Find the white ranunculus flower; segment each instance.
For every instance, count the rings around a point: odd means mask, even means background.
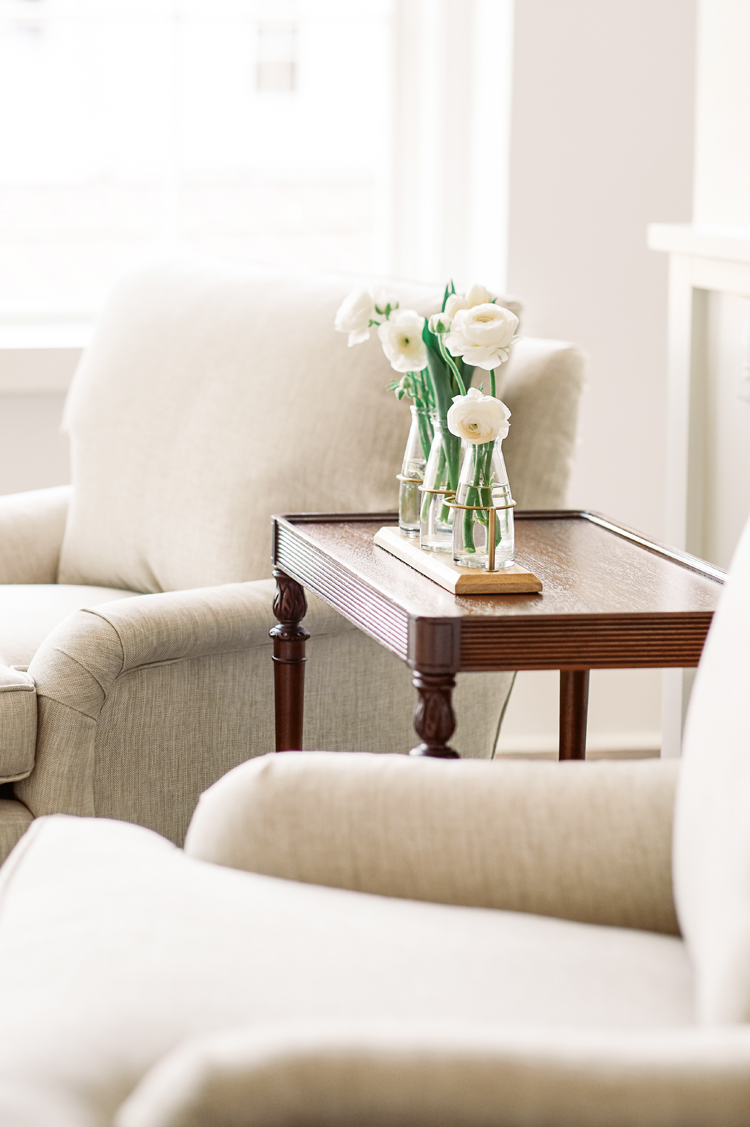
[[[447,299],[445,313],[449,318],[453,318],[458,311],[471,308],[480,304],[492,303],[495,299],[482,284],[474,283],[465,294],[453,294]]]
[[[445,313],[437,313],[430,316],[428,323],[429,329],[433,334],[440,335],[447,333],[449,331],[451,322],[450,317]]]
[[[348,347],[369,340],[372,320],[379,323],[383,318],[384,313],[379,313],[377,307],[384,311],[388,300],[380,289],[370,290],[363,286],[356,286],[345,299],[336,313],[334,324],[334,330],[348,334]]]
[[[422,335],[425,319],[413,310],[397,310],[389,319],[379,326],[378,333],[384,352],[392,367],[399,372],[422,371],[427,365],[427,354]]]
[[[472,444],[481,444],[508,437],[510,412],[502,401],[492,396],[485,396],[472,386],[466,396],[455,396],[447,414],[447,424],[451,433]]]
[[[492,303],[483,303],[468,309],[460,309],[453,318],[450,333],[445,336],[446,347],[453,356],[462,356],[467,364],[490,371],[508,359],[518,325],[518,318],[508,310]]]

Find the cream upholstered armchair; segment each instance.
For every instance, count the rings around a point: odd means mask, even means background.
[[[545,763],[414,760],[407,757],[313,753],[266,756],[237,767],[202,796],[182,851],[143,828],[101,819],[38,819],[0,871],[0,963],[5,971],[0,1029],[0,1122],[24,1127],[45,1123],[66,1127],[352,1127],[746,1127],[750,1119],[750,660],[750,533],[748,527],[712,628],[695,683],[682,762]]]
[[[0,782],[14,782],[15,798],[0,802],[0,861],[33,816],[55,812],[106,816],[137,822],[180,842],[200,792],[235,764],[274,748],[270,629],[273,625],[269,514],[275,511],[375,511],[393,508],[409,414],[385,388],[392,374],[376,339],[351,350],[333,328],[334,313],[351,285],[347,280],[283,275],[232,267],[184,263],[153,268],[124,281],[114,293],[71,387],[64,420],[71,441],[73,486],[0,498]],[[311,631],[305,746],[375,751],[409,748],[414,694],[406,667],[314,598],[305,624]],[[523,507],[547,507],[562,504],[572,456],[583,363],[579,350],[557,341],[523,341],[505,375],[505,394],[515,416],[507,454],[516,497]],[[457,716],[471,712],[473,725],[459,728],[459,747],[465,755],[489,756],[511,682],[509,674],[482,674],[463,679],[457,694]],[[430,291],[400,287],[401,303],[434,308]]]

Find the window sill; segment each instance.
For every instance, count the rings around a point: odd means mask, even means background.
[[[91,340],[93,329],[91,324],[0,324],[0,395],[62,394],[67,391],[83,350]]]

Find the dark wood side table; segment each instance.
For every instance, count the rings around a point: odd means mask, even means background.
[[[456,724],[451,698],[456,672],[560,669],[560,759],[584,759],[589,670],[609,668],[686,667],[697,665],[725,575],[720,568],[663,545],[594,513],[577,511],[517,512],[516,516],[516,558],[543,581],[542,594],[455,597],[373,543],[373,535],[383,524],[397,524],[396,514],[300,514],[273,517],[273,557],[278,590],[273,609],[280,624],[271,631],[274,641],[277,751],[302,749],[305,643],[308,633],[301,624],[306,611],[305,586],[411,666],[418,695],[414,725],[420,741],[411,754],[457,758],[449,743]]]

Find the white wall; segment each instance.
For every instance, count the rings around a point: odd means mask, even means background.
[[[667,264],[663,256],[646,250],[646,225],[656,218],[684,222],[691,214],[693,161],[695,5],[691,0],[516,0],[511,158],[508,286],[524,300],[526,334],[574,339],[590,352],[590,384],[583,406],[580,446],[569,498],[571,506],[596,509],[659,538],[663,530],[667,312]],[[603,672],[592,676],[590,739],[593,746],[648,745],[660,728],[660,674],[651,671]],[[504,746],[549,746],[556,717],[555,678],[527,673],[519,679],[504,727]]]
[[[60,423],[66,390],[81,354],[81,347],[28,347],[31,331],[43,336],[43,330],[33,330],[23,327],[19,330],[0,329],[0,495],[68,483],[70,479],[67,439],[60,433]],[[20,347],[23,342],[13,337],[26,338],[26,346]]]
[[[64,399],[63,394],[41,394],[27,395],[0,395],[0,495],[68,483],[70,480],[67,441],[60,433],[60,421]]]

